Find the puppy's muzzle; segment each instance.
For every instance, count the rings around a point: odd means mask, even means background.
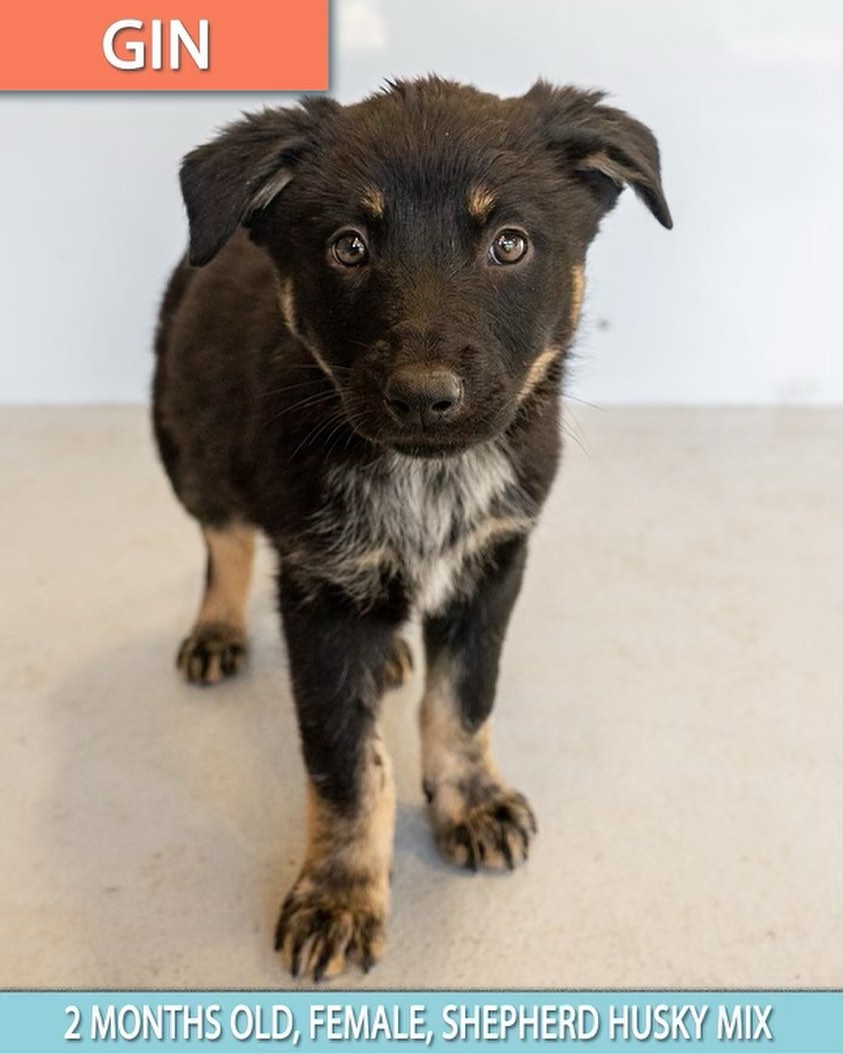
[[[384,398],[387,409],[393,420],[403,428],[432,431],[453,423],[459,416],[463,406],[463,383],[457,374],[443,366],[404,365],[391,372],[384,387]]]

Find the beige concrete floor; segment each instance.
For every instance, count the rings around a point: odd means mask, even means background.
[[[843,982],[843,877],[841,747],[843,739],[843,413],[835,411],[576,410],[568,422],[577,435],[533,547],[528,579],[506,646],[495,729],[500,765],[535,805],[542,829],[529,865],[514,876],[469,876],[440,863],[431,845],[421,802],[415,715],[418,681],[387,700],[387,729],[398,775],[399,809],[390,949],[366,979],[351,973],[342,986],[840,986]],[[143,408],[0,411],[0,650],[0,984],[7,986],[286,986],[289,982],[270,948],[276,910],[303,851],[303,776],[282,647],[273,614],[270,560],[263,554],[252,606],[255,643],[251,667],[241,680],[206,692],[178,683],[173,653],[195,610],[203,563],[197,532],[173,501],[152,450]]]

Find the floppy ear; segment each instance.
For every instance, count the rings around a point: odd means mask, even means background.
[[[321,96],[305,100],[299,108],[273,109],[250,115],[226,127],[216,139],[195,149],[184,158],[180,171],[180,183],[187,210],[190,230],[189,259],[192,264],[200,266],[210,261],[235,231],[254,211],[266,207],[294,176],[296,165],[303,155],[317,144],[320,128],[342,108],[333,100]]]
[[[629,185],[663,226],[670,229],[673,223],[661,184],[659,152],[655,137],[647,127],[624,112],[601,104],[605,93],[582,91],[571,87],[555,88],[540,80],[524,97],[525,101],[536,107],[547,144],[571,171],[587,185],[606,211],[613,207],[624,185]]]

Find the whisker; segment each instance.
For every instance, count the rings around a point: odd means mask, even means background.
[[[275,395],[279,395],[292,390],[299,389],[303,387],[311,387],[315,385],[324,383],[323,378],[313,378],[313,379],[283,386],[278,388],[269,389],[260,393],[259,398],[267,398]]]
[[[586,456],[590,458],[591,454],[581,428],[572,409],[563,406],[563,410],[561,418],[563,430],[579,447]],[[569,415],[572,423],[569,423],[567,419]]]
[[[607,408],[603,406],[589,401],[567,392],[563,393],[563,402],[574,402],[592,409],[603,411]]]
[[[319,405],[332,402],[339,398],[337,393],[333,390],[329,392],[322,392],[307,396],[288,406],[283,407],[264,422],[266,426],[288,415],[306,408],[312,408]]]
[[[322,379],[330,381],[332,376],[336,377],[340,377],[344,379],[351,374],[353,367],[334,364],[330,365],[330,374],[328,374],[323,366],[316,361],[291,363],[285,362],[282,355],[274,356],[275,361],[278,363],[283,371],[304,370],[317,371],[318,375],[317,380]]]
[[[348,421],[343,416],[343,419],[339,420],[324,441],[326,448],[326,453],[330,452],[332,439],[343,426],[344,425],[348,425]]]
[[[293,460],[300,450],[311,443],[318,435],[336,422],[339,417],[340,420],[344,419],[344,414],[341,407],[330,414],[323,420],[319,421],[316,425],[301,441],[295,448],[290,456],[290,460]]]

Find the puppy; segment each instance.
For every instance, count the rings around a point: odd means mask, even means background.
[[[522,97],[504,99],[434,77],[397,83],[347,108],[323,96],[246,117],[185,157],[180,177],[190,225],[189,256],[177,266],[164,297],[156,341],[154,426],[163,462],[178,498],[201,525],[207,549],[206,589],[196,623],[178,653],[178,666],[189,681],[207,685],[238,672],[248,651],[245,612],[256,530],[262,530],[279,556],[278,598],[309,785],[308,845],[301,871],[281,908],[275,942],[291,972],[319,979],[337,974],[351,961],[367,970],[383,951],[388,904],[395,804],[393,777],[377,722],[382,695],[402,680],[412,661],[400,630],[413,614],[422,621],[427,673],[421,712],[423,787],[436,844],[444,855],[462,868],[511,868],[525,859],[537,825],[527,800],[498,773],[490,749],[490,721],[502,642],[524,571],[528,538],[553,480],[560,451],[559,396],[565,361],[582,306],[586,250],[624,185],[630,185],[663,226],[672,226],[661,184],[657,143],[645,125],[601,102],[602,94],[538,83]]]

